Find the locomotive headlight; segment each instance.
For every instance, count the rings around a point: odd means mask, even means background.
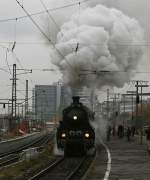
[[[61,136],[63,138],[67,137],[66,136],[66,133],[62,133]]]
[[[85,133],[85,137],[88,138],[90,137],[89,133]]]
[[[77,120],[77,116],[73,116],[73,119],[76,120]]]

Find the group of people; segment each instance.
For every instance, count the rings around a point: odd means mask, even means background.
[[[117,132],[117,136],[120,138],[123,138],[125,136],[127,137],[127,141],[129,142],[131,141],[131,137],[134,137],[136,129],[134,126],[129,127],[125,128],[124,127],[123,125],[119,125],[116,132],[116,129],[114,126],[113,128],[110,126],[107,127],[107,141],[110,141],[110,137],[111,135],[116,136],[116,134]],[[145,130],[146,141],[147,143],[147,148],[150,156],[150,126],[148,126]]]
[[[135,133],[135,127],[133,126],[129,127],[131,126],[129,126],[125,129],[123,125],[119,125],[118,128],[118,137],[121,138],[125,135],[126,135],[128,141],[132,140],[131,139],[131,137],[134,137]]]
[[[117,129],[117,131],[116,131],[115,127],[111,128],[111,126],[108,126],[107,131],[107,141],[111,140],[110,139],[111,134],[114,136],[116,136],[116,133],[118,134],[117,135],[119,138],[122,138],[126,135],[128,141],[132,140],[131,139],[131,135],[133,138],[135,134],[135,127],[134,126],[130,127],[128,127],[125,129],[123,125],[119,125]]]

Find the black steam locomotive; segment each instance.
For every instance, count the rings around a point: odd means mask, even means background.
[[[87,154],[88,151],[93,148],[94,150],[95,138],[95,134],[94,130],[90,124],[91,123],[89,122],[94,120],[94,114],[85,106],[81,103],[79,101],[79,96],[74,96],[73,99],[73,103],[69,106],[63,110],[63,114],[62,121],[61,120],[59,126],[57,129],[57,135],[56,133],[57,141],[57,145],[58,149],[60,149],[64,150],[64,155],[68,156],[69,155],[83,155]]]

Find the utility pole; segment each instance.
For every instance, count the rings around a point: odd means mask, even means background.
[[[138,85],[138,87],[141,87],[141,101],[140,100],[141,104],[141,115],[142,113],[142,101],[143,93],[143,89],[142,88],[145,87],[149,87],[149,85],[145,84],[146,85],[140,84],[142,85]],[[147,82],[146,80],[145,82]]]
[[[15,127],[16,121],[16,79],[17,81],[16,76],[16,64],[13,64],[13,76],[11,80],[12,80],[12,99],[11,102],[12,100],[11,104],[12,102],[11,112],[10,125],[9,129],[10,127],[10,131],[13,131]]]
[[[132,96],[132,102],[131,100],[132,104],[132,118],[131,116],[132,123],[130,124],[134,125],[133,121],[133,117],[134,107],[134,100],[133,96],[136,95],[136,91],[127,91],[128,94],[129,92]]]
[[[134,102],[133,93],[132,96],[132,124],[133,122],[133,115],[134,109],[133,104],[134,106]]]
[[[109,89],[107,89],[107,118],[109,121]]]
[[[138,88],[141,87],[141,116],[142,114],[142,98],[143,94],[142,89],[144,87],[149,87],[148,82],[149,81],[136,81],[136,86],[135,84],[136,90],[136,120],[138,116],[138,105],[140,101],[139,97]],[[143,126],[143,122],[141,122],[141,128]]]
[[[142,108],[143,110],[142,103],[143,103],[142,100],[142,92],[143,94],[142,89],[142,85],[141,87],[141,115],[142,113]]]
[[[139,85],[138,87],[139,83],[139,81],[136,81],[136,86],[135,84],[136,90],[136,128],[137,126],[137,122],[138,114],[138,110],[139,98],[138,89]]]
[[[24,105],[22,103],[21,110],[22,118],[24,118]]]
[[[28,80],[26,80],[26,90],[25,103],[25,120],[27,120],[28,108]]]
[[[141,117],[141,121],[139,125],[138,118],[138,105],[140,101],[139,97],[140,97],[141,94],[141,105],[142,103],[142,95],[143,97],[142,87],[148,87],[148,81],[144,81],[138,80],[136,81],[132,81],[133,84],[135,84],[136,90],[136,116],[135,125],[137,129],[140,125],[140,142],[142,145],[143,141],[143,128],[144,122],[143,124],[143,120]],[[139,96],[138,88],[141,87],[141,93]],[[142,114],[142,104],[141,106],[141,116]],[[147,94],[149,94],[148,92]]]
[[[118,115],[120,115],[120,94],[118,94],[118,106],[117,107]]]
[[[123,120],[123,126],[125,126],[125,116],[126,108],[125,99],[125,95],[122,95],[123,99],[123,113],[124,111]]]
[[[17,79],[17,75],[25,74],[30,73],[32,73],[32,68],[31,70],[25,69],[16,69],[16,64],[13,64],[13,69],[12,80],[11,78],[12,82],[12,92],[11,107],[11,116],[10,120],[9,124],[10,123],[9,127],[10,131],[13,131],[16,127],[16,108],[17,102],[16,85],[17,87],[16,83]],[[24,71],[23,73],[17,74],[16,71],[19,70]]]
[[[134,86],[137,88],[136,97],[136,119],[137,121],[138,111],[139,98],[138,91],[138,87],[141,87],[141,123],[140,127],[141,125],[140,130],[141,131],[140,134],[141,134],[140,138],[140,142],[142,145],[143,141],[143,124],[144,126],[142,115],[142,87],[148,87],[147,82],[148,81],[143,81],[141,82],[141,81],[137,81],[136,85]],[[139,82],[140,82],[142,83],[140,84],[139,86]]]

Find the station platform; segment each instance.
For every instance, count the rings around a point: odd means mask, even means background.
[[[110,151],[111,157],[111,169],[109,179],[114,180],[150,180],[150,157],[147,150],[146,142],[143,137],[143,142],[141,145],[140,138],[141,137],[135,136],[137,137],[132,138],[130,142],[128,142],[126,137],[122,139],[117,138],[119,137],[111,138],[111,139],[109,143],[107,143],[107,145]]]
[[[102,150],[98,151],[96,157],[88,174],[85,179],[96,180],[146,180],[150,180],[150,156],[147,150],[146,142],[143,137],[143,142],[141,145],[140,138],[141,137],[136,136],[129,142],[128,142],[126,137],[120,139],[117,137],[111,137],[110,141],[105,143],[101,149]]]

